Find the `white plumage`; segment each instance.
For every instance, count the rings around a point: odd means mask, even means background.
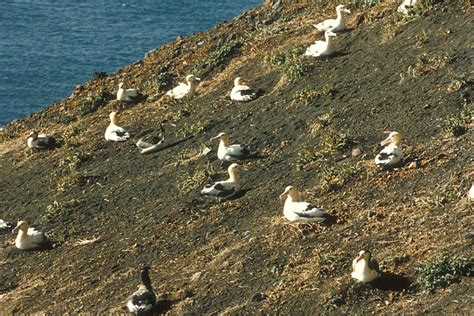
[[[330,216],[325,210],[317,207],[309,203],[301,201],[300,195],[297,189],[293,186],[287,186],[284,192],[280,195],[280,199],[282,199],[286,196],[283,212],[284,216],[290,221],[295,222],[323,222],[327,220]]]
[[[408,14],[410,9],[414,8],[415,4],[416,4],[417,0],[403,0],[403,2],[398,6],[397,11],[398,12],[404,14]]]
[[[380,273],[377,261],[371,258],[371,252],[362,250],[357,257],[353,260],[351,277],[361,282],[371,282],[380,277]]]
[[[203,195],[215,197],[221,199],[225,199],[230,198],[240,191],[241,186],[240,183],[240,177],[238,171],[240,167],[237,163],[233,163],[228,167],[228,171],[229,177],[227,180],[215,182],[216,183],[206,185],[200,192]]]
[[[474,202],[474,182],[471,186],[471,187],[468,193],[469,200],[472,202]]]
[[[220,141],[217,153],[218,159],[222,161],[227,161],[231,162],[241,160],[246,158],[250,156],[250,152],[245,146],[238,144],[234,144],[230,145],[229,137],[226,133],[222,132],[216,136],[211,139],[212,140],[216,139],[220,139]]]
[[[381,146],[385,146],[375,158],[376,165],[383,167],[390,168],[397,167],[403,162],[404,156],[403,152],[400,147],[401,141],[401,137],[400,133],[396,132],[391,132],[385,140],[381,142]]]
[[[236,101],[241,101],[245,102],[250,101],[256,98],[256,94],[250,87],[246,85],[246,83],[244,79],[240,77],[237,77],[234,81],[234,86],[231,92],[230,96],[231,100]]]
[[[127,140],[130,136],[128,132],[124,129],[121,127],[117,125],[117,120],[116,116],[117,112],[111,112],[109,116],[110,120],[110,123],[105,132],[105,139],[109,141],[119,142]]]
[[[117,100],[126,101],[134,101],[139,95],[140,94],[139,89],[124,89],[123,86],[124,85],[122,81],[120,84],[119,82],[119,88],[117,92]]]
[[[38,231],[34,228],[30,227],[26,221],[19,221],[16,227],[12,231],[13,234],[17,233],[17,236],[15,240],[15,246],[19,249],[26,250],[39,248],[47,244],[48,240],[44,233]]]
[[[196,77],[193,75],[189,75],[187,76],[186,77],[186,83],[180,83],[174,88],[166,93],[166,95],[171,97],[175,99],[180,99],[186,96],[191,98],[194,94],[197,86],[196,83],[202,79]]]
[[[325,41],[317,41],[313,44],[308,47],[305,53],[306,56],[317,57],[327,56],[333,54],[335,50],[332,41],[332,37],[334,37],[338,35],[336,34],[331,31],[326,31],[325,34]]]
[[[127,303],[127,307],[129,311],[138,315],[151,315],[156,304],[156,296],[152,288],[151,283],[149,276],[149,267],[143,267],[141,274],[141,284],[138,289],[130,297]]]
[[[336,12],[337,16],[336,19],[328,19],[322,22],[317,24],[313,24],[314,27],[321,31],[327,31],[329,30],[334,32],[338,32],[342,31],[346,29],[345,18],[345,13],[350,13],[350,10],[346,9],[344,5],[341,4],[336,7]]]

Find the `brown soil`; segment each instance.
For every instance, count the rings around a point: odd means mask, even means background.
[[[186,37],[152,52],[146,59],[104,77],[98,77],[77,88],[71,97],[5,127],[0,145],[0,218],[14,223],[19,218],[48,233],[55,246],[49,250],[31,252],[14,249],[14,236],[5,230],[0,235],[0,303],[5,313],[123,312],[126,299],[136,288],[141,265],[150,264],[152,282],[161,299],[159,312],[174,314],[267,314],[400,313],[467,314],[473,307],[471,277],[429,295],[417,285],[415,268],[443,254],[471,257],[472,245],[462,235],[473,230],[472,204],[467,203],[466,193],[471,184],[468,174],[473,168],[472,42],[474,33],[471,9],[466,1],[448,1],[425,9],[424,15],[404,20],[395,14],[396,1],[386,1],[370,9],[352,7],[351,30],[337,36],[338,55],[320,60],[295,56],[279,67],[273,61],[292,49],[306,46],[321,36],[310,24],[333,12],[333,0],[326,9],[300,3],[288,5],[284,3],[274,9],[269,3],[207,32]],[[208,180],[226,176],[221,164],[198,155],[205,144],[222,130],[230,134],[233,141],[248,144],[264,158],[246,161],[243,173],[245,195],[221,204],[199,197],[199,190]],[[299,187],[305,199],[320,205],[339,217],[334,225],[290,225],[283,217],[279,195],[288,184]],[[204,79],[195,98],[174,103],[158,96],[155,78],[163,66],[182,77],[192,70]],[[140,155],[133,144],[145,131],[154,130],[164,117],[176,119],[181,142],[153,155]],[[350,278],[351,261],[361,249],[370,249],[392,281],[382,286],[359,285]],[[400,170],[381,171],[372,162],[387,129],[402,133],[407,162]],[[114,95],[120,80],[141,89],[148,99],[133,106],[116,101],[106,101],[93,113],[79,115],[83,103],[104,91]],[[32,128],[63,137],[64,145],[56,150],[30,154],[24,138]],[[251,86],[261,89],[259,99],[245,104],[231,102],[228,96],[235,76],[248,77]],[[118,144],[106,143],[103,136],[111,109],[120,109],[120,124],[133,135],[130,141]],[[79,246],[78,241],[100,237],[98,241]],[[300,75],[291,75],[288,69],[304,68]],[[363,154],[352,158],[351,150],[359,147]],[[208,66],[195,66],[196,62],[205,60]],[[222,52],[225,46],[232,47],[227,54]],[[410,161],[419,167],[408,168]],[[368,219],[366,210],[375,213]]]

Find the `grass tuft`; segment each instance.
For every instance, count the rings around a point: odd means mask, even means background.
[[[454,283],[460,282],[460,276],[471,276],[474,271],[474,261],[472,258],[456,257],[458,256],[450,257],[446,255],[434,259],[416,268],[416,271],[418,275],[418,282],[425,291],[433,292],[438,288],[446,287]]]

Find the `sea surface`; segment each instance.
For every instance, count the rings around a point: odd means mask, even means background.
[[[186,35],[206,30],[247,10],[262,4],[264,0],[84,0],[0,0],[0,127],[13,120],[39,110],[70,95],[76,85],[84,83],[90,79],[93,73],[98,71],[111,73],[126,65],[144,58],[146,52],[172,41],[179,35]]]

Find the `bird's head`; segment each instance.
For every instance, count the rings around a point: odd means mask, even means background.
[[[356,262],[359,262],[360,260],[369,261],[371,256],[371,255],[370,251],[362,250],[361,250],[358,255],[356,259]]]
[[[386,132],[384,133],[389,133],[388,137],[380,143],[383,146],[390,144],[400,145],[401,141],[401,137],[400,133],[396,132]]]
[[[24,231],[22,232],[27,232],[29,227],[28,223],[25,221],[18,221],[17,225],[12,231],[13,234],[17,233],[20,230]]]
[[[337,6],[336,5],[336,9],[338,12],[342,12],[351,13],[351,11],[344,6],[346,5],[341,4]]]
[[[292,186],[287,186],[282,194],[281,193],[279,197],[282,201],[285,197],[289,196],[293,198],[294,198],[298,197],[299,193],[296,187]]]

